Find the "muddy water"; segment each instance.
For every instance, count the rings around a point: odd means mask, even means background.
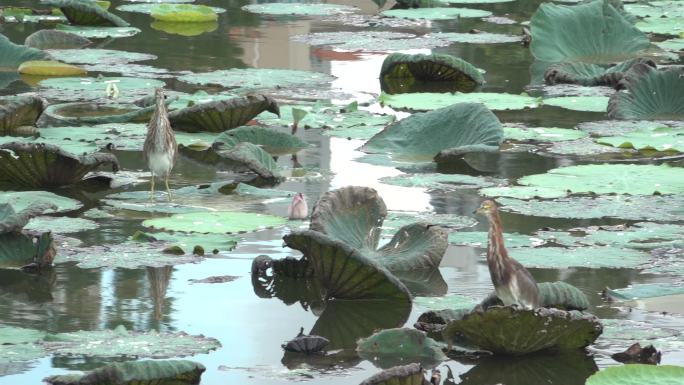
[[[413,324],[419,314],[415,309],[398,309],[394,306],[358,303],[323,304],[315,300],[315,292],[307,291],[305,283],[286,280],[268,284],[253,282],[249,273],[252,258],[262,253],[277,258],[299,254],[281,247],[281,238],[287,230],[275,229],[245,235],[235,251],[194,265],[180,265],[166,271],[146,269],[87,270],[65,265],[57,266],[51,276],[17,284],[0,293],[0,323],[55,332],[112,328],[121,324],[132,330],[182,331],[218,338],[224,347],[209,354],[192,357],[208,367],[201,384],[284,384],[295,382],[354,385],[381,369],[346,352],[326,361],[303,363],[284,355],[280,345],[303,330],[338,329],[342,340],[351,341],[378,328]],[[147,14],[119,13],[143,33],[108,43],[105,48],[155,54],[159,58],[148,64],[174,71],[198,72],[236,67],[283,68],[319,71],[337,76],[333,86],[349,93],[378,94],[380,89],[377,77],[385,53],[361,53],[353,55],[328,55],[316,47],[290,41],[290,36],[312,32],[359,29],[328,20],[262,17],[239,10],[247,1],[197,1],[227,9],[215,31],[192,37],[173,35],[152,29]],[[391,210],[424,211],[470,215],[481,200],[475,190],[443,192],[383,185],[377,179],[402,173],[396,169],[355,162],[361,154],[355,150],[364,142],[323,136],[317,131],[299,133],[314,146],[298,154],[301,165],[322,170],[325,177],[287,181],[278,188],[305,193],[311,207],[321,193],[350,184],[376,187]],[[595,359],[579,353],[565,356],[534,356],[521,359],[494,359],[477,362],[447,362],[441,365],[442,373],[452,370],[458,384],[460,375],[466,384],[581,384],[600,365],[612,364],[608,358]],[[487,71],[484,91],[520,93],[529,82],[532,59],[528,50],[515,44],[491,45],[456,44],[431,51],[454,54]],[[646,319],[665,326],[682,328],[683,319],[623,311],[603,305],[598,293],[605,287],[622,287],[633,283],[659,280],[628,269],[531,269],[538,281],[564,280],[581,288],[590,298],[593,312],[601,317]],[[487,268],[476,248],[450,246],[437,276],[429,277],[449,292],[482,297],[492,290]],[[501,120],[541,126],[573,127],[578,122],[601,119],[603,114],[570,112],[548,106],[532,111],[499,113]],[[46,375],[93,368],[102,363],[95,360],[44,358],[23,374],[0,377],[0,385],[36,384]],[[513,153],[499,158],[494,176],[514,178],[569,164],[573,161]],[[144,215],[107,219],[99,230],[75,234],[87,244],[118,243],[140,229]],[[464,19],[455,21],[436,21],[395,29],[402,32],[466,32],[473,28],[494,32],[518,33],[521,27]],[[174,187],[229,179],[233,176],[181,158],[171,181]],[[607,222],[551,220],[506,214],[502,219],[507,232],[529,233],[546,226],[565,228]],[[521,21],[529,19],[539,1],[518,1],[510,3],[473,6]],[[99,199],[112,191],[94,193],[67,189],[58,193],[82,200],[85,210],[100,206]],[[39,27],[31,24],[7,24],[0,27],[9,38],[18,43]],[[143,161],[139,153],[118,152],[123,169],[143,170]],[[214,275],[232,275],[241,277],[233,282],[220,284],[192,284],[188,281]],[[342,3],[358,6],[365,14],[377,13],[378,5],[368,0],[350,0]],[[260,205],[254,209],[284,216],[287,206],[281,203]],[[684,364],[684,353],[666,355],[663,362]],[[165,80],[170,88],[186,91],[193,89],[172,79]],[[16,85],[4,93],[30,90],[28,85]],[[161,296],[154,289],[168,280],[168,288]],[[278,163],[291,167],[291,159],[282,156]],[[33,2],[4,0],[1,5]],[[8,282],[16,277],[7,274],[0,282]],[[486,223],[480,223],[474,229],[486,231]],[[126,2],[113,0],[113,8]]]

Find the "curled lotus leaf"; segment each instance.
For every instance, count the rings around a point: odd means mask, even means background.
[[[0,234],[0,269],[22,269],[26,268],[39,269],[51,266],[56,253],[53,237],[49,232],[36,236],[32,236],[15,232],[15,233]]]
[[[58,375],[45,378],[44,382],[53,385],[96,385],[119,384],[134,384],[172,383],[179,385],[191,385],[200,383],[200,378],[205,369],[204,365],[199,363],[185,360],[169,360],[165,361],[141,361],[112,363],[80,375]]]
[[[12,142],[0,146],[0,181],[13,183],[18,186],[29,187],[59,187],[73,184],[82,180],[85,175],[103,165],[111,165],[115,172],[119,166],[117,158],[113,154],[105,153],[96,153],[77,156],[67,152],[56,146],[48,144]]]
[[[213,149],[220,158],[222,162],[231,164],[239,170],[243,169],[255,173],[266,182],[274,184],[279,182],[282,178],[279,168],[271,155],[260,147],[252,143],[246,142],[240,142],[234,145],[230,145],[222,144],[217,146],[215,141],[215,145]]]
[[[540,291],[542,304],[544,307],[548,307],[569,310],[586,310],[589,306],[589,301],[586,295],[581,290],[574,286],[565,282],[559,281],[555,282],[543,282],[538,284],[539,291]]]
[[[33,33],[26,38],[24,42],[24,46],[40,49],[78,49],[92,44],[92,41],[84,37],[69,32],[52,29],[43,29]]]
[[[395,53],[386,57],[383,63],[379,77],[382,85],[394,82],[438,82],[449,85],[452,91],[470,92],[484,83],[484,78],[476,67],[464,60],[448,54],[409,54]]]
[[[245,124],[265,110],[273,113],[279,116],[279,109],[277,103],[272,98],[262,95],[252,95],[250,96],[221,100],[217,100],[188,107],[170,112],[169,117],[173,129],[189,132],[207,131],[212,132],[222,132]]]
[[[112,13],[104,9],[94,2],[83,1],[79,0],[46,0],[42,3],[59,8],[72,25],[91,26],[122,27],[128,27],[129,23]]]
[[[363,381],[360,385],[423,385],[426,383],[421,365],[417,363],[400,366],[396,366],[385,370],[370,377]]]
[[[605,65],[577,62],[567,62],[551,65],[544,74],[544,79],[547,84],[552,85],[561,83],[576,84],[587,86],[606,86],[615,87],[622,80],[624,76],[634,65],[642,63],[652,67],[656,67],[656,63],[649,59],[638,58],[629,60],[613,65]]]
[[[53,210],[57,208],[57,206],[51,204],[37,203],[32,204],[28,207],[16,212],[12,205],[8,203],[0,203],[0,234],[4,234],[8,233],[21,231],[28,223],[31,219],[41,214],[50,209]]]
[[[34,126],[39,117],[43,112],[47,103],[45,100],[37,96],[11,96],[0,98],[0,135],[11,135],[19,126]]]
[[[0,72],[4,72],[9,70],[13,71],[20,66],[23,62],[31,60],[40,60],[49,59],[50,57],[47,53],[41,50],[25,46],[12,43],[8,38],[1,34],[0,35]]]
[[[581,4],[569,6],[546,3],[541,4],[532,18],[530,24],[532,39],[530,48],[533,56],[538,60],[551,63],[569,61],[601,64],[629,59],[639,55],[650,47],[650,42],[646,34],[638,29],[606,0],[595,0]]]
[[[152,106],[141,108],[135,105],[127,103],[117,104],[111,103],[103,104],[101,103],[79,102],[73,103],[62,103],[52,104],[47,107],[36,123],[37,127],[70,126],[99,125],[106,124],[137,122],[148,121],[154,111],[154,107]],[[77,137],[78,133],[72,133],[71,137]]]
[[[381,367],[391,367],[400,362],[416,362],[425,364],[427,366],[433,366],[442,361],[447,359],[442,351],[440,343],[427,336],[425,332],[419,330],[406,328],[394,328],[380,331],[366,338],[360,339],[357,343],[357,353],[363,358],[368,359],[375,364]]]
[[[594,374],[587,379],[586,385],[636,385],[646,383],[654,385],[659,385],[678,384],[684,376],[684,367],[672,365],[663,365],[630,364],[619,366],[606,368]]]
[[[608,105],[608,117],[614,119],[684,120],[684,68],[679,66],[660,70],[642,64],[633,67],[634,74],[623,79],[620,84],[622,90],[612,95]]]
[[[444,150],[451,150],[463,154],[473,151],[496,151],[503,140],[503,129],[497,117],[482,104],[470,103],[461,103],[429,112],[416,114],[390,125],[373,137],[360,150],[369,153],[391,153],[394,158],[404,158],[420,160],[431,159]]]
[[[555,309],[540,308],[533,310],[527,310],[518,308],[494,306],[484,311],[476,309],[465,315],[459,320],[453,320],[448,323],[444,331],[445,337],[455,342],[464,342],[496,354],[515,355],[522,355],[550,349],[566,350],[581,349],[594,342],[601,334],[603,329],[601,323],[595,316],[574,311],[566,311]]]
[[[260,146],[266,151],[271,154],[277,155],[295,153],[310,146],[308,144],[296,136],[273,128],[257,126],[241,126],[224,132],[217,137],[215,141],[223,141],[222,137],[226,136],[238,142],[248,142]]]
[[[331,341],[326,338],[315,335],[299,335],[282,346],[284,350],[291,352],[303,353],[307,354],[318,353],[324,351],[326,347]]]

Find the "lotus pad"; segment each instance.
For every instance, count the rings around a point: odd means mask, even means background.
[[[132,62],[152,60],[157,58],[155,55],[133,52],[114,50],[89,48],[87,49],[52,49],[47,51],[56,59],[67,63],[86,64],[102,64],[107,65],[131,63]]]
[[[684,286],[676,285],[669,283],[664,284],[660,283],[654,283],[650,284],[636,284],[629,287],[615,290],[606,289],[606,293],[612,300],[623,301],[627,301],[639,299],[657,298],[659,297],[684,294]]]
[[[23,62],[31,60],[42,60],[49,59],[49,55],[41,50],[12,43],[8,38],[1,34],[0,35],[0,54],[0,72],[8,71],[8,70],[12,71],[20,66]]]
[[[648,37],[620,14],[607,0],[595,0],[585,3],[571,6],[557,5],[550,3],[541,4],[531,20],[530,26],[532,35],[531,52],[537,60],[554,63],[567,61],[571,62],[602,63],[610,63],[635,57],[648,48],[650,44]]]
[[[480,18],[490,16],[493,14],[489,11],[476,9],[462,8],[455,8],[453,7],[447,8],[432,7],[430,8],[398,9],[387,10],[382,12],[381,14],[388,17],[392,17],[410,19],[441,20],[454,20],[460,18]]]
[[[615,136],[598,138],[597,142],[620,148],[629,148],[642,151],[675,152],[684,152],[684,130],[680,129],[675,129],[666,127],[650,130],[645,130],[632,132],[622,136]]]
[[[453,310],[464,310],[468,311],[478,304],[471,299],[467,297],[459,295],[447,295],[442,297],[414,297],[413,303],[416,307],[420,307],[421,309],[436,310],[442,310],[446,309]]]
[[[515,249],[515,252],[511,252],[511,256],[527,267],[547,268],[564,269],[574,267],[597,268],[636,268],[648,261],[651,256],[647,253],[631,249],[622,249],[614,247],[596,247],[589,247],[568,248],[552,247],[522,248]]]
[[[47,209],[41,213],[60,213],[77,210],[83,206],[79,201],[69,198],[57,195],[53,193],[45,191],[28,191],[16,192],[0,191],[0,204],[10,204],[13,208],[15,212],[19,212],[28,209],[33,205],[39,205],[45,207],[56,206],[56,209]]]
[[[489,177],[485,177],[455,174],[443,174],[422,173],[418,174],[404,174],[396,176],[381,178],[381,182],[387,184],[406,187],[418,187],[432,189],[449,190],[475,188],[495,186],[505,184],[506,180]]]
[[[419,364],[416,363],[407,365],[393,367],[376,374],[363,381],[360,385],[387,385],[391,384],[408,385],[423,385],[425,380],[423,373],[423,367]]]
[[[486,44],[501,43],[506,43],[521,42],[521,37],[519,36],[484,32],[474,33],[457,33],[449,32],[447,33],[441,33],[434,35],[436,37],[450,41],[460,43]]]
[[[54,61],[28,61],[21,64],[17,70],[21,74],[39,76],[74,76],[85,75],[87,71],[79,67]]]
[[[594,342],[602,333],[602,326],[598,319],[591,315],[554,309],[541,308],[534,310],[526,310],[495,306],[483,311],[476,310],[466,315],[461,319],[448,322],[444,333],[446,337],[455,341],[463,341],[496,354],[521,355],[549,349],[569,350],[582,348]]]
[[[487,246],[488,238],[488,232],[470,231],[457,231],[459,232],[454,232],[449,235],[450,244],[485,248]],[[544,240],[534,236],[515,233],[503,233],[503,239],[507,248],[514,248],[538,246],[544,244]]]
[[[254,4],[243,6],[242,9],[253,13],[272,15],[290,15],[313,16],[320,16],[343,13],[349,13],[354,11],[358,8],[344,5],[330,4],[313,4],[291,3],[268,3],[266,4]]]
[[[551,127],[552,128],[542,127],[503,126],[504,139],[522,142],[549,142],[566,141],[580,139],[589,135],[585,132],[571,129]]]
[[[578,111],[603,112],[607,109],[609,98],[605,96],[575,96],[571,97],[561,97],[547,98],[542,101],[544,105],[560,107],[563,108]]]
[[[24,44],[25,46],[40,49],[72,49],[81,48],[89,45],[93,42],[84,37],[74,34],[68,32],[50,29],[43,29],[33,33],[26,38]]]
[[[233,69],[210,72],[179,76],[179,80],[187,83],[201,85],[216,85],[228,88],[255,89],[285,88],[297,86],[306,86],[310,87],[315,86],[332,81],[335,78],[326,74],[314,72],[294,70],[274,69]],[[287,4],[289,8],[293,4]]]
[[[454,105],[426,113],[413,115],[389,126],[384,130],[370,139],[360,150],[369,153],[391,153],[396,158],[404,158],[422,160],[431,159],[444,150],[453,149],[465,152],[476,151],[483,151],[488,148],[495,151],[503,139],[503,132],[502,127],[496,116],[481,104],[467,103]]]
[[[571,229],[570,232],[550,231],[540,231],[539,235],[545,238],[552,239],[556,243],[568,246],[589,245],[609,245],[619,247],[626,247],[638,249],[651,249],[670,246],[678,244],[684,233],[684,226],[672,224],[660,224],[648,222],[643,222],[628,226],[605,226]]]
[[[544,79],[546,83],[551,85],[559,83],[579,84],[585,86],[606,86],[615,87],[629,70],[636,64],[643,63],[653,66],[656,64],[647,59],[633,59],[611,66],[586,63],[580,63],[566,62],[553,65],[547,69],[544,75]]]
[[[672,35],[677,36],[684,32],[683,21],[684,23],[684,17],[669,17],[665,18],[657,17],[646,17],[635,24],[638,29],[644,32],[666,35]]]
[[[681,379],[684,378],[684,367],[671,365],[660,365],[660,366],[641,364],[630,364],[626,365],[606,368],[594,374],[587,379],[586,385],[638,385],[646,383],[657,385],[674,385],[681,383]]]
[[[59,8],[72,25],[95,26],[120,27],[125,27],[130,26],[126,21],[107,11],[95,3],[76,0],[45,0],[43,3]]]
[[[417,37],[413,34],[400,32],[376,31],[364,31],[361,30],[352,32],[346,31],[312,33],[305,35],[298,35],[291,38],[294,41],[317,46],[332,46],[335,50],[354,51],[396,51],[410,49],[418,49],[430,47],[434,47],[447,46],[449,42],[440,38],[431,36],[423,36]]]
[[[278,115],[279,111],[277,103],[271,97],[260,95],[253,95],[251,96],[220,100],[197,104],[193,106],[173,111],[169,113],[169,120],[174,129],[189,132],[207,131],[212,132],[220,132],[243,125],[263,111],[270,111]]]
[[[205,367],[201,364],[190,361],[178,360],[168,361],[147,361],[112,363],[81,375],[60,375],[47,377],[44,381],[54,385],[79,385],[83,384],[100,385],[112,383],[130,384],[137,383],[162,383],[171,381],[179,385],[184,384],[191,385],[200,383],[201,374],[205,371]]]
[[[57,24],[56,29],[76,34],[86,38],[100,39],[109,38],[119,38],[133,36],[140,32],[140,29],[132,27],[96,27],[76,26]]]
[[[205,254],[211,254],[215,252],[225,252],[233,250],[236,246],[239,240],[238,236],[231,236],[224,234],[204,234],[175,232],[173,233],[138,233],[140,237],[150,237],[166,243],[170,243],[171,247],[176,246],[180,247],[186,254],[191,254],[196,246],[200,246],[205,250]],[[135,240],[135,236],[132,238]]]
[[[189,254],[183,255],[164,254],[163,250],[173,244],[172,242],[153,242],[149,243],[131,242],[123,242],[118,244],[103,246],[77,247],[61,251],[55,259],[56,264],[76,262],[76,266],[83,269],[106,268],[111,269],[115,268],[134,269],[145,267],[159,267],[198,262],[203,258]]]
[[[59,78],[42,80],[38,85],[44,90],[40,91],[52,99],[71,101],[105,99],[107,83],[115,83],[120,92],[118,102],[134,101],[144,96],[152,94],[154,89],[159,87],[163,87],[164,83],[158,80],[121,77],[106,77],[102,78]]]
[[[25,227],[26,230],[45,231],[51,231],[56,234],[62,234],[75,233],[83,231],[95,229],[99,227],[96,222],[86,219],[81,218],[59,217],[49,217],[46,216],[42,217],[38,217],[31,220]]]
[[[394,362],[416,362],[428,364],[425,366],[431,366],[447,359],[441,349],[441,345],[436,341],[429,337],[423,332],[415,329],[400,328],[382,330],[368,337],[360,339],[357,343],[357,351],[360,357],[367,359],[373,362],[379,362],[380,367],[392,367]]]
[[[98,153],[79,156],[75,156],[62,150],[57,146],[42,144],[26,144],[18,142],[4,144],[0,146],[0,181],[10,182],[25,187],[57,187],[78,183],[87,173],[96,169],[102,165],[110,165],[114,170],[118,170],[118,161],[114,155],[106,153]]]
[[[390,95],[386,94],[382,94],[380,98],[380,102],[393,108],[406,109],[417,111],[423,111],[432,110],[449,106],[458,103],[482,103],[488,108],[494,110],[518,110],[528,108],[534,108],[539,106],[540,99],[524,95],[518,95],[503,93],[480,93],[476,92],[466,93],[460,93],[417,93]]]
[[[661,70],[656,70],[649,66],[642,65],[638,67],[639,73],[622,82],[625,89],[612,95],[608,107],[608,114],[609,118],[626,119],[643,119],[680,120],[684,119],[684,68],[677,67]]]
[[[176,231],[206,233],[224,233],[247,232],[269,227],[275,227],[280,226],[286,223],[285,218],[277,217],[265,214],[248,213],[240,212],[229,212],[201,212],[171,215],[173,216],[166,218],[149,219],[143,222],[143,226],[153,228],[169,231]]]
[[[38,118],[44,110],[47,101],[35,96],[11,96],[0,98],[0,135],[12,135],[19,126],[31,126],[35,125]]]
[[[48,210],[55,209],[57,206],[44,204],[32,204],[28,207],[17,212],[10,203],[0,203],[0,234],[15,232],[20,232],[32,218],[37,216]]]
[[[253,126],[243,126],[226,131],[215,140],[222,141],[221,137],[224,135],[238,142],[249,142],[260,146],[269,153],[277,155],[282,154],[295,153],[302,149],[309,147],[307,143],[295,136],[288,133],[265,127]]]
[[[476,67],[462,59],[446,54],[434,54],[430,55],[418,54],[411,55],[407,54],[395,53],[386,57],[383,63],[379,77],[384,82],[401,79],[405,82],[417,81],[422,82],[447,82],[453,85],[453,89],[465,92],[471,91],[485,82],[483,76]]]

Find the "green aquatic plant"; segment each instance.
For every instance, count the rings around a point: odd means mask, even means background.
[[[98,368],[83,374],[72,374],[51,376],[44,379],[46,383],[53,385],[104,385],[116,383],[123,384],[139,384],[170,383],[181,385],[188,385],[199,384],[201,375],[206,370],[203,364],[184,360],[170,360],[166,361],[144,361],[113,363]]]
[[[379,77],[384,88],[399,89],[403,87],[409,87],[414,83],[437,82],[447,85],[453,91],[470,92],[484,83],[484,79],[479,69],[462,59],[446,54],[434,54],[430,55],[393,53],[384,59]]]
[[[83,1],[79,0],[46,0],[42,3],[59,8],[72,25],[93,26],[120,27],[128,27],[129,23],[117,16],[101,7],[94,2]]]

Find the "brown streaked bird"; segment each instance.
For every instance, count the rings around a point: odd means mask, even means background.
[[[154,199],[154,190],[155,178],[159,177],[164,179],[169,201],[173,199],[170,191],[168,182],[169,176],[176,162],[178,153],[177,145],[174,132],[169,121],[163,91],[160,87],[155,90],[155,110],[149,123],[143,150],[144,158],[151,172],[151,199]]]
[[[487,260],[491,278],[497,295],[506,306],[517,305],[527,309],[532,309],[540,307],[541,303],[539,290],[535,280],[526,268],[513,258],[509,256],[504,244],[502,227],[497,203],[492,200],[485,200],[476,211],[487,216],[490,222],[488,237]]]

